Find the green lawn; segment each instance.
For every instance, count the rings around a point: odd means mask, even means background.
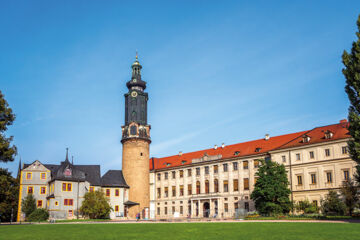
[[[0,226],[0,239],[13,240],[23,239],[30,240],[38,240],[43,239],[58,240],[85,239],[83,240],[124,239],[138,239],[155,240],[169,239],[173,240],[202,239],[219,239],[223,240],[234,239],[244,239],[248,240],[257,239],[274,239],[278,240],[287,239],[297,240],[298,239],[315,240],[348,239],[354,240],[360,238],[360,224],[338,223],[260,223],[239,222],[241,223],[177,223],[133,224],[56,224],[9,226]]]

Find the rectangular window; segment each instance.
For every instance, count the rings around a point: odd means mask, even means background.
[[[349,180],[349,171],[348,170],[344,170],[343,172],[344,176],[344,180],[347,181]]]
[[[259,166],[259,160],[254,160],[254,168],[258,168]]]
[[[173,205],[172,209],[172,213],[175,213],[175,207]]]
[[[227,212],[228,212],[228,203],[224,203],[224,211]]]
[[[190,177],[192,173],[191,169],[188,169],[188,177]]]
[[[243,169],[248,169],[248,161],[244,161],[243,164]]]
[[[157,215],[160,215],[160,207],[158,207],[157,210]]]
[[[218,173],[218,165],[214,165],[213,167],[214,171],[214,174]]]
[[[286,156],[284,154],[282,157],[282,162],[285,163],[286,161]]]
[[[314,174],[311,174],[311,184],[316,184],[316,174],[312,173]]]
[[[172,186],[172,196],[175,197],[176,197],[176,186]]]
[[[165,173],[164,177],[166,181],[168,178],[168,172],[165,172]]]
[[[161,198],[161,188],[157,188],[157,198]]]
[[[165,197],[168,197],[168,187],[165,187],[164,193]]]
[[[115,189],[115,196],[119,196],[119,189]]]
[[[73,217],[73,210],[69,210],[68,213],[68,217]]]
[[[165,207],[164,210],[164,214],[167,215],[168,214],[167,209],[167,207]]]
[[[314,152],[312,151],[309,152],[310,159],[314,159]]]
[[[239,186],[238,179],[234,179],[233,182],[233,191],[238,191],[239,190]]]
[[[244,178],[244,190],[249,190],[249,179],[248,178]]]
[[[63,183],[62,186],[62,191],[66,191],[66,183]]]
[[[235,202],[234,205],[235,212],[236,211],[238,210],[238,206],[239,206],[238,202]]]
[[[27,173],[26,174],[26,180],[31,180],[32,178],[32,174],[33,173],[29,172]]]
[[[46,194],[46,187],[40,187],[40,194]]]
[[[67,191],[72,191],[72,185],[73,184],[69,183],[67,185]]]
[[[184,194],[184,186],[182,185],[180,185],[180,196],[183,196]]]
[[[41,180],[46,180],[46,173],[41,173]]]
[[[327,183],[332,183],[332,172],[326,172],[327,179]]]
[[[188,184],[188,195],[192,195],[192,185],[190,184]]]
[[[228,164],[224,163],[226,164],[223,164],[223,172],[227,172],[228,170]]]
[[[229,181],[225,180],[223,181],[224,191],[224,192],[228,192],[228,182]]]
[[[62,183],[62,191],[72,191],[72,184],[70,183]]]
[[[200,174],[200,168],[196,168],[196,175],[199,176]]]
[[[119,212],[119,206],[117,205],[115,205],[115,212]]]
[[[344,146],[342,148],[342,154],[347,154],[348,152],[348,147]]]
[[[314,200],[312,201],[313,205],[317,207],[318,205],[318,201],[316,200]]]
[[[328,157],[330,156],[330,149],[325,149],[325,156]]]
[[[106,197],[110,197],[110,189],[106,189]]]
[[[296,160],[299,161],[300,159],[300,153],[297,153],[296,156]]]
[[[237,162],[233,162],[233,171],[237,171],[238,169],[238,163]]]
[[[183,206],[180,206],[180,214],[183,214]]]
[[[301,187],[302,183],[302,177],[303,176],[300,175],[296,176],[296,177],[298,181],[298,185],[300,185]]]
[[[29,186],[27,190],[28,195],[29,194],[33,194],[33,187],[31,186]]]
[[[302,176],[300,175],[298,175],[297,178],[298,185],[302,185]]]
[[[175,179],[176,177],[176,172],[174,171],[172,171],[172,179]]]
[[[157,180],[161,180],[161,174],[159,172],[157,175]]]
[[[94,187],[92,185],[90,188],[90,192],[94,192]]]
[[[255,185],[257,181],[259,178],[260,177],[254,177],[254,185]]]
[[[183,178],[184,172],[185,171],[181,170],[179,172],[180,178]]]
[[[42,200],[37,200],[37,207],[40,208],[41,208],[43,204]]]
[[[208,175],[209,173],[209,166],[205,166],[205,174]]]

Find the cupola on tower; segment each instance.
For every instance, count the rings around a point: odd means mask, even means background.
[[[130,187],[129,192],[129,200],[127,205],[129,217],[135,218],[137,213],[141,214],[145,217],[148,215],[150,198],[149,193],[149,146],[151,142],[150,137],[150,125],[147,124],[147,108],[148,94],[144,91],[146,87],[146,82],[141,79],[141,71],[142,67],[138,60],[138,56],[136,54],[136,59],[132,65],[132,79],[126,83],[126,85],[129,91],[125,95],[125,124],[122,128],[122,139],[121,141],[123,145],[122,164],[122,171],[127,183]]]

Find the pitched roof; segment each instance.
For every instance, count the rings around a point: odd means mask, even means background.
[[[122,187],[129,188],[124,178],[121,170],[109,170],[102,176],[101,181],[101,186],[108,187]]]
[[[267,140],[265,139],[260,139],[221,147],[208,149],[186,153],[160,158],[151,158],[149,162],[150,170],[171,168],[183,165],[187,165],[204,160],[226,159],[245,156],[256,155],[267,153],[272,150],[293,147],[303,144],[300,140],[304,134],[308,135],[310,137],[310,141],[305,144],[312,144],[320,142],[331,141],[350,137],[347,128],[348,124],[346,120],[341,120],[340,123],[322,127],[315,128],[311,130],[304,131],[272,137]],[[332,138],[328,139],[325,138],[325,131],[329,131],[333,133]]]

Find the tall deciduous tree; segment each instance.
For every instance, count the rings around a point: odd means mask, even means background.
[[[32,212],[34,212],[36,209],[36,200],[32,194],[29,194],[23,199],[21,209],[23,213],[25,213],[26,218],[28,218]]]
[[[352,215],[353,211],[358,205],[359,199],[359,195],[358,190],[359,188],[357,184],[351,179],[349,180],[344,182],[342,187],[340,190],[341,193],[344,201],[347,207],[348,213],[350,215]]]
[[[291,192],[288,187],[289,183],[286,172],[284,166],[272,161],[265,161],[261,160],[261,164],[256,175],[258,178],[256,182],[254,190],[251,195],[251,199],[254,200],[256,209],[260,214],[267,215],[271,215],[284,213],[288,213],[291,208],[291,202],[289,198]]]
[[[112,209],[107,199],[102,191],[98,190],[99,191],[85,193],[84,200],[80,209],[80,213],[84,216],[88,217],[92,219],[101,219],[108,218],[109,214]]]
[[[9,222],[10,220],[14,221],[17,214],[18,202],[19,185],[17,179],[13,178],[8,170],[0,168],[0,220],[3,222]],[[13,216],[13,219],[11,219],[11,216]]]
[[[325,198],[321,200],[321,212],[325,215],[344,215],[346,211],[346,206],[342,200],[340,198],[338,193],[334,190],[329,190],[329,191]]]
[[[343,63],[345,67],[342,71],[346,79],[346,84],[345,89],[347,94],[350,101],[350,105],[348,114],[349,126],[349,132],[352,138],[348,143],[349,148],[349,152],[352,159],[357,162],[357,176],[358,182],[360,179],[360,14],[357,21],[358,32],[356,32],[357,40],[353,42],[351,52],[344,51],[342,58]]]
[[[12,112],[12,109],[10,108],[1,91],[0,92],[0,162],[4,162],[13,161],[17,151],[16,146],[12,145],[11,147],[11,142],[14,138],[12,136],[8,137],[5,136],[5,131],[7,130],[8,126],[12,125],[13,121],[15,120],[15,116]]]

